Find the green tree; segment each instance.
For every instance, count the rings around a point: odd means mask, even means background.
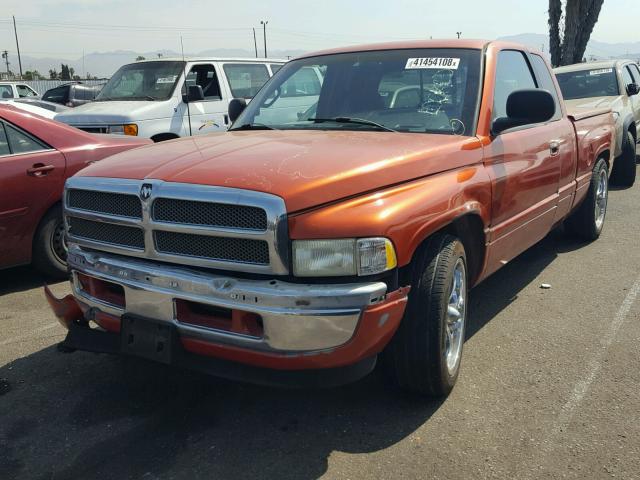
[[[39,80],[43,78],[43,77],[37,70],[29,71],[29,70],[25,72],[24,77],[25,80]]]
[[[137,56],[135,60],[138,61],[142,61],[146,59],[144,56],[140,55],[138,56]]]
[[[65,64],[61,64],[61,68],[60,77],[61,80],[71,80],[71,74],[70,76],[69,66]]]
[[[57,69],[50,69],[49,72],[49,78],[54,80],[58,79],[58,74],[56,70]]]

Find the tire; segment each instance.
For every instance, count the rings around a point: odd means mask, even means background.
[[[630,187],[635,183],[636,175],[636,146],[634,138],[631,132],[627,132],[621,155],[615,159],[611,175],[611,182],[617,186]]]
[[[61,205],[57,205],[48,211],[41,221],[34,237],[32,263],[37,269],[46,275],[55,278],[65,278],[68,276],[66,259],[67,255],[64,239],[64,228]]]
[[[603,230],[608,200],[608,190],[607,163],[602,159],[598,159],[594,167],[591,181],[586,197],[577,210],[572,213],[565,223],[565,226],[569,232],[579,237],[589,241],[597,240]]]
[[[468,287],[467,263],[464,247],[459,239],[449,234],[439,234],[432,236],[414,259],[412,285],[406,311],[398,330],[382,356],[381,361],[382,372],[393,385],[407,391],[433,397],[447,396],[454,386],[459,373],[467,314],[467,297]],[[458,317],[451,314],[451,307],[459,312]]]

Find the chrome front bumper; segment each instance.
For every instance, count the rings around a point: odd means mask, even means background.
[[[286,352],[300,352],[332,349],[348,342],[354,334],[363,311],[368,307],[384,301],[387,287],[383,282],[323,285],[289,283],[276,280],[248,280],[201,272],[182,267],[84,250],[73,244],[69,248],[68,264],[72,274],[73,293],[79,302],[105,313],[117,316],[127,313],[174,324],[181,336],[263,351]],[[261,338],[182,323],[177,320],[175,303],[177,299],[254,313],[262,317],[264,334]],[[120,285],[124,288],[125,308],[104,302],[90,295],[82,289],[77,272]]]

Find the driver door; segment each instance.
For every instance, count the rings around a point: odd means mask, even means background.
[[[198,85],[202,88],[205,100],[191,102],[187,104],[182,101],[181,105],[185,135],[197,135],[227,130],[229,123],[227,112],[227,102],[223,101],[222,92],[220,87],[219,76],[214,65],[210,63],[194,64],[189,71],[181,92],[186,95],[189,86]]]

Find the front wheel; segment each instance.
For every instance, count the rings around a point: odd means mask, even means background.
[[[627,132],[621,155],[615,159],[611,176],[611,181],[613,184],[625,187],[631,187],[635,183],[636,175],[636,147],[635,140],[631,132]]]
[[[62,208],[58,205],[53,208],[45,215],[40,224],[34,238],[32,263],[39,270],[46,275],[56,278],[63,278],[67,277],[67,250],[62,212]]]
[[[608,176],[607,163],[602,159],[598,159],[594,167],[593,172],[588,192],[585,199],[578,209],[572,213],[565,223],[565,225],[570,232],[586,240],[592,241],[597,239],[600,235],[603,229],[606,215],[608,200]]]
[[[418,254],[414,262],[413,280],[406,312],[398,330],[382,357],[382,369],[394,385],[406,390],[430,396],[445,396],[451,391],[458,377],[462,354],[467,313],[468,280],[466,256],[462,242],[454,236],[447,234],[438,234],[431,238]]]

